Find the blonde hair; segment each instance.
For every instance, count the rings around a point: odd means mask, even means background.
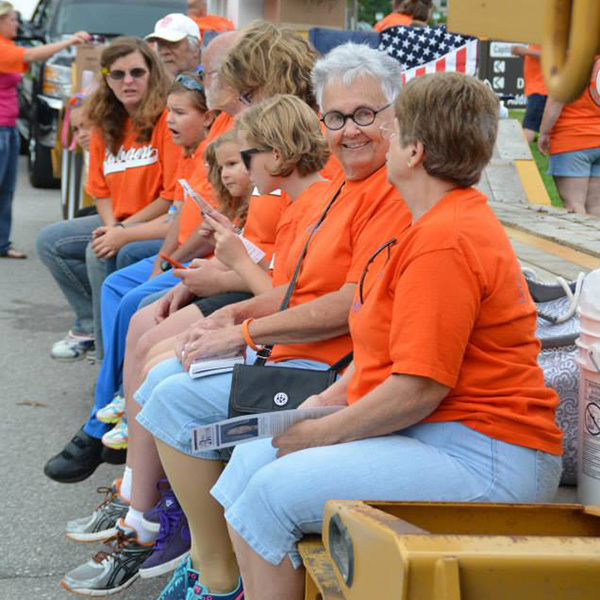
[[[498,100],[490,88],[476,78],[455,73],[439,73],[416,77],[401,89],[394,108],[400,131],[400,142],[403,146],[420,141],[424,148],[423,166],[429,175],[451,182],[460,187],[469,187],[478,182],[485,167],[491,158],[496,138],[498,125]]]
[[[269,172],[273,176],[287,177],[296,169],[302,177],[319,171],[325,166],[330,154],[327,144],[321,133],[321,129],[317,116],[309,106],[297,97],[290,95],[276,95],[242,112],[236,120],[236,132],[243,131],[251,143],[256,145],[260,148],[277,150],[279,157],[278,164]]]
[[[208,145],[205,151],[204,157],[208,167],[208,179],[217,197],[219,210],[240,228],[244,226],[247,218],[248,209],[251,186],[247,195],[243,197],[233,197],[224,184],[221,178],[222,168],[218,163],[216,154],[218,149],[226,143],[232,143],[237,145],[237,140],[233,131],[228,131],[217,138]]]
[[[14,11],[14,6],[9,2],[3,1],[1,2],[0,3],[0,18],[2,18],[8,15],[13,11]]]
[[[170,80],[164,68],[157,55],[143,39],[132,37],[119,37],[114,39],[108,47],[103,50],[100,62],[102,71],[108,70],[115,61],[136,52],[141,53],[149,73],[147,91],[145,96],[132,118],[133,128],[137,134],[136,142],[146,142],[150,140],[154,126],[166,106],[166,99]],[[101,77],[99,85],[90,97],[89,119],[99,129],[106,144],[112,153],[116,154],[124,137],[125,125],[128,115],[124,107],[114,94],[108,85],[105,77]]]
[[[242,37],[229,52],[221,66],[220,75],[224,83],[239,93],[259,91],[265,98],[278,94],[291,94],[297,96],[316,110],[316,105],[311,86],[311,71],[319,55],[312,45],[297,32],[291,29],[279,27],[265,21],[255,21],[242,31]]]

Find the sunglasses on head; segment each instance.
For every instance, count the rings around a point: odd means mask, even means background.
[[[148,72],[148,70],[144,68],[138,67],[139,68],[134,68],[129,71],[122,70],[118,69],[110,70],[106,68],[102,68],[102,73],[111,79],[115,81],[122,81],[128,73],[132,78],[137,79],[144,77]]]
[[[181,84],[186,89],[190,91],[196,91],[203,92],[204,90],[203,85],[190,76],[185,74],[179,74],[174,81]]]

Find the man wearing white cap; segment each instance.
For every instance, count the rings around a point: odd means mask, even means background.
[[[192,18],[180,13],[172,13],[162,18],[156,23],[154,32],[145,37],[147,41],[156,43],[157,50],[167,70],[174,76],[185,71],[197,71],[201,58],[201,51],[200,30]]]

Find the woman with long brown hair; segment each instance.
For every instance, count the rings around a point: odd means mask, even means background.
[[[76,360],[83,357],[95,340],[97,352],[102,353],[99,314],[100,287],[107,273],[119,267],[117,254],[124,245],[133,242],[146,241],[138,251],[140,259],[157,251],[166,232],[167,225],[162,217],[174,196],[175,177],[180,151],[173,143],[166,121],[165,108],[169,79],[157,56],[143,40],[131,37],[122,37],[114,40],[102,53],[100,83],[88,102],[88,115],[94,126],[90,146],[90,162],[86,190],[95,200],[98,214],[57,223],[44,228],[37,238],[37,250],[75,312],[76,321],[68,336],[53,346],[51,355],[58,360]]]

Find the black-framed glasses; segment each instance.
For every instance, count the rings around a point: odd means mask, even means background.
[[[138,67],[139,68],[134,68],[128,71],[117,69],[113,70],[103,69],[102,72],[109,77],[112,81],[123,81],[128,73],[132,78],[137,79],[144,77],[148,72],[148,70],[144,68]]]
[[[246,106],[248,106],[252,105],[252,96],[255,92],[253,90],[249,90],[247,91],[239,94],[238,98],[241,103]]]
[[[321,120],[328,129],[335,131],[342,129],[349,118],[360,127],[365,127],[373,124],[378,114],[392,105],[392,103],[390,103],[377,110],[363,106],[358,107],[351,113],[345,114],[339,111],[330,111],[324,114]]]
[[[190,76],[184,73],[177,75],[175,81],[181,84],[186,89],[190,91],[196,91],[203,92],[204,88],[202,84]]]
[[[253,154],[257,154],[264,151],[257,148],[249,148],[251,149],[241,150],[240,152],[241,158],[246,170],[250,171],[251,165],[251,158]]]
[[[390,259],[392,246],[397,242],[397,238],[392,238],[386,242],[376,249],[367,262],[361,276],[359,283],[359,295],[360,305],[364,304],[363,293],[363,289],[365,280],[369,269],[371,265],[375,260],[377,256],[387,249],[387,253],[386,264]]]

